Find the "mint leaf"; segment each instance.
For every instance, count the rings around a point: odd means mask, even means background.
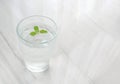
[[[40,33],[48,33],[47,30],[40,30]]]
[[[31,36],[35,36],[36,34],[36,32],[31,32],[30,34]]]
[[[38,26],[34,26],[34,30],[37,34],[39,31],[39,27]]]

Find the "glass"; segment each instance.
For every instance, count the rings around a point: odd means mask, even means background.
[[[57,29],[56,24],[53,20],[48,17],[44,16],[34,15],[36,16],[32,16],[25,18],[19,22],[16,29],[17,33],[18,36],[20,41],[19,42],[19,46],[22,56],[23,59],[28,70],[32,71],[33,72],[41,72],[47,70],[49,66],[49,60],[51,56],[52,56],[55,51],[54,52],[55,48],[55,42],[57,34]],[[47,33],[41,33],[37,34],[34,36],[30,35],[30,32],[34,31],[34,27],[37,26],[39,27],[39,30],[47,30]]]

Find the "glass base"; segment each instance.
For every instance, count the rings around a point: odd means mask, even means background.
[[[42,72],[48,70],[49,66],[48,64],[26,64],[27,69],[32,72]]]

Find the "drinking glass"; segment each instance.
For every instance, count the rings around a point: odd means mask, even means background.
[[[28,70],[32,71],[33,72],[41,72],[47,70],[49,66],[49,60],[51,56],[55,53],[55,43],[57,42],[55,42],[57,34],[57,27],[55,22],[51,19],[49,17],[37,15],[35,15],[33,16],[27,17],[21,20],[18,24],[16,30],[19,40],[19,48],[21,52],[22,56],[21,56],[23,59]],[[35,33],[32,33],[33,32]]]

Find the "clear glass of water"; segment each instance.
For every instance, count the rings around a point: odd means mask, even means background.
[[[48,17],[44,16],[35,15],[33,16],[32,16],[25,18],[19,22],[16,29],[18,37],[19,37],[19,46],[22,56],[21,56],[23,59],[28,70],[32,71],[33,72],[41,72],[47,70],[49,66],[49,60],[51,56],[55,53],[55,42],[57,34],[57,29],[56,24],[53,20]],[[47,32],[48,33],[43,33],[37,32],[39,33],[35,35],[33,34],[34,35],[29,34],[33,31],[35,31],[34,28],[36,25],[39,29],[40,30],[46,30]]]

